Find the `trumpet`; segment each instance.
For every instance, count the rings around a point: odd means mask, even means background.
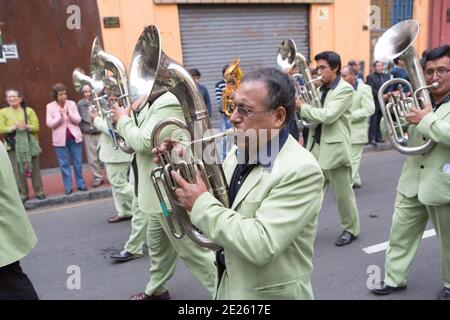
[[[211,129],[211,125],[203,98],[194,80],[186,69],[167,56],[161,49],[160,34],[157,26],[150,26],[145,28],[138,41],[132,59],[132,65],[130,69],[130,95],[134,106],[139,109],[166,92],[171,92],[177,97],[184,114],[185,122],[174,118],[162,120],[153,128],[151,139],[153,148],[158,147],[160,134],[167,125],[174,125],[189,132],[192,138]],[[228,187],[222,167],[219,163],[219,155],[212,138],[194,142],[199,148],[193,148],[194,160],[190,166],[186,163],[180,163],[166,155],[161,155],[160,159],[163,166],[159,166],[152,170],[151,179],[159,200],[162,211],[167,220],[174,238],[180,238],[185,234],[193,241],[199,245],[214,250],[221,248],[201,233],[191,222],[188,213],[178,202],[173,190],[177,187],[170,174],[170,170],[178,170],[183,177],[189,181],[194,181],[197,169],[201,168],[201,172],[210,191],[224,206],[230,207],[230,201],[228,195]],[[162,184],[170,203],[170,208],[166,203],[159,185]],[[173,220],[177,221],[182,231],[176,232]],[[199,154],[198,149],[210,150],[210,154]]]
[[[429,151],[434,147],[435,143],[430,139],[421,145],[417,146],[407,146],[408,140],[407,128],[409,125],[405,118],[412,108],[424,108],[425,105],[431,104],[431,100],[428,89],[438,87],[439,83],[433,83],[427,86],[424,76],[416,51],[412,45],[419,32],[419,23],[413,20],[406,20],[395,25],[386,31],[379,39],[374,49],[374,56],[376,60],[385,62],[400,57],[405,63],[411,82],[401,79],[392,79],[381,86],[378,93],[378,99],[390,140],[394,148],[401,153],[409,155],[417,155],[425,153]],[[397,84],[399,85],[400,95],[390,95],[386,105],[383,95],[388,88]],[[407,87],[412,94],[412,97],[407,97],[402,91],[402,85]]]
[[[316,108],[322,108],[322,106],[317,89],[313,82],[320,81],[322,77],[313,78],[305,57],[297,51],[295,42],[291,39],[282,41],[278,49],[277,56],[277,65],[284,73],[291,74],[297,66],[301,72],[291,75],[291,79],[293,78],[297,96],[304,102]],[[316,128],[319,124],[302,119],[302,123],[305,127],[312,128]],[[305,85],[300,86],[297,81],[296,77],[300,77],[303,81]],[[302,117],[296,113],[296,117],[300,118]]]

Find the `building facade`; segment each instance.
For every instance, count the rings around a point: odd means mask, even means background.
[[[396,22],[411,18],[418,20],[423,28],[415,44],[419,53],[428,47],[449,43],[449,0],[233,0],[42,0],[33,2],[24,0],[2,0],[0,4],[0,23],[4,44],[16,44],[20,56],[0,64],[0,99],[4,100],[3,90],[13,86],[23,91],[27,100],[36,110],[42,125],[40,139],[44,152],[42,159],[43,167],[55,166],[56,162],[51,145],[51,132],[45,125],[45,105],[50,99],[51,84],[62,82],[70,86],[69,95],[75,101],[81,96],[72,89],[71,74],[74,68],[79,66],[89,71],[90,46],[95,35],[99,35],[106,51],[118,56],[128,67],[137,40],[144,27],[151,24],[157,25],[162,33],[162,48],[167,55],[189,68],[198,68],[202,74],[202,82],[209,90],[212,102],[214,127],[220,121],[214,96],[214,84],[222,78],[222,67],[240,56],[243,73],[261,66],[276,66],[276,53],[281,40],[289,38],[294,39],[300,52],[310,59],[323,50],[333,50],[340,54],[344,64],[350,59],[357,59],[363,62],[366,76],[370,70],[373,46],[380,34]]]

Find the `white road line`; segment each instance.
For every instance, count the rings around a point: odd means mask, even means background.
[[[388,242],[385,242],[378,244],[368,247],[361,249],[368,254],[371,254],[379,252],[384,251],[386,250],[388,246]],[[429,229],[431,230],[426,230],[423,235],[422,239],[430,238],[431,237],[436,236],[436,233],[434,229]]]

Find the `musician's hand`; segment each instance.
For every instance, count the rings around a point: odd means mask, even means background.
[[[406,115],[406,119],[409,123],[414,124],[418,124],[428,113],[432,112],[432,107],[429,103],[428,105],[426,105],[424,109],[412,108],[408,114]]]
[[[184,155],[185,151],[185,150],[181,144],[180,144],[176,141],[169,138],[165,138],[159,147],[152,148],[152,152],[154,157],[153,161],[157,164],[159,165],[160,164],[160,160],[159,158],[160,154],[166,153],[167,152],[171,152],[172,154],[171,153],[172,158],[178,157],[182,157]]]
[[[131,109],[131,106],[124,108],[119,107],[118,104],[113,104],[111,108],[111,111],[113,116],[113,120],[116,124],[122,117],[128,117],[130,113]]]
[[[175,191],[179,202],[186,210],[191,211],[196,201],[203,193],[208,191],[204,181],[199,171],[197,171],[197,184],[190,184],[179,175],[175,170],[171,172],[173,178],[177,183],[179,187]]]

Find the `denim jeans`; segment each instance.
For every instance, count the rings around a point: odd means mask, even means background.
[[[70,166],[72,158],[77,187],[80,189],[86,186],[82,173],[82,143],[77,143],[73,140],[68,140],[65,147],[55,147],[56,156],[59,163],[64,185],[65,191],[72,191],[72,178]]]

